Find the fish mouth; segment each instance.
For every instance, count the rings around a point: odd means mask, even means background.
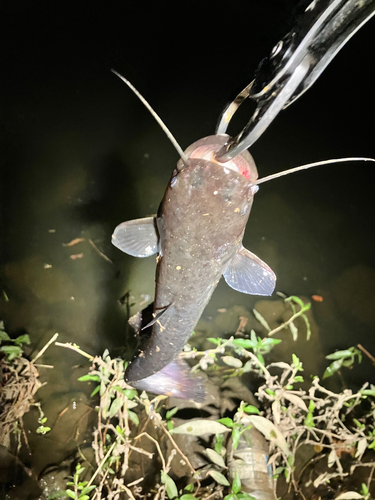
[[[230,136],[226,134],[216,135],[206,137],[195,142],[186,149],[185,153],[188,158],[195,159],[200,159],[212,162],[223,167],[224,170],[230,170],[234,171],[251,182],[254,182],[258,177],[257,169],[254,161],[251,155],[248,151],[245,151],[234,158],[226,162],[221,162],[216,159],[217,155],[228,142],[230,140]],[[185,166],[181,159],[178,164],[178,169],[182,169]]]

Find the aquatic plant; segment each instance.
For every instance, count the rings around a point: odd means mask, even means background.
[[[17,442],[16,447],[18,451],[21,446],[21,438],[27,443],[27,439],[23,424],[23,415],[28,412],[31,406],[36,406],[39,411],[38,427],[36,432],[44,434],[51,429],[45,425],[47,420],[42,410],[40,403],[35,403],[34,398],[35,394],[42,385],[39,379],[39,374],[35,361],[40,357],[38,355],[30,361],[26,356],[24,352],[24,345],[30,345],[30,339],[28,334],[23,334],[13,339],[8,334],[5,330],[4,323],[0,320],[0,364],[1,380],[0,403],[0,443],[9,449],[11,446],[11,437],[14,436]],[[46,350],[49,345],[57,338],[54,336],[41,352]]]
[[[307,313],[310,306],[297,297],[288,297],[284,301],[290,311],[288,319],[273,330],[259,312],[253,311],[256,319],[267,335],[263,337],[252,330],[245,336],[246,318],[241,318],[237,332],[228,339],[210,338],[213,348],[200,351],[194,348],[187,348],[180,356],[192,364],[192,372],[199,372],[212,380],[219,379],[227,385],[238,380],[239,385],[230,394],[232,401],[236,396],[242,375],[255,380],[257,402],[241,393],[242,402],[227,406],[228,394],[213,407],[197,405],[201,412],[198,418],[184,417],[180,402],[170,404],[165,396],[152,397],[144,392],[140,393],[127,385],[124,380],[126,365],[121,358],[112,358],[106,350],[102,356],[94,357],[80,349],[78,345],[56,343],[80,353],[91,361],[90,372],[78,379],[93,386],[92,397],[97,399],[97,423],[93,434],[94,464],[90,463],[81,448],[75,459],[75,469],[65,488],[53,494],[50,498],[72,498],[76,500],[93,500],[121,498],[142,499],[151,495],[157,500],[191,500],[203,498],[220,498],[226,500],[253,500],[252,487],[246,478],[253,477],[253,466],[240,461],[247,449],[254,455],[254,432],[264,436],[268,443],[268,464],[277,483],[278,496],[292,491],[304,500],[316,492],[323,498],[332,490],[339,498],[371,498],[371,487],[375,464],[371,453],[375,446],[375,386],[364,384],[357,392],[346,388],[340,392],[331,391],[315,376],[311,381],[305,380],[303,362],[293,353],[289,361],[267,361],[281,340],[273,337],[276,333],[290,335],[295,342],[303,332],[309,339],[311,331]],[[325,373],[331,376],[361,360],[361,351],[370,356],[361,346],[338,351],[326,357],[331,363]],[[272,498],[276,498],[272,479],[265,472],[259,484]],[[42,434],[50,430],[41,406],[36,403],[39,413],[37,432]],[[5,351],[0,362],[7,362],[12,372],[24,358],[17,355],[8,360]],[[367,472],[355,481],[357,492],[347,482],[361,470]],[[13,344],[1,324],[2,346]],[[27,366],[36,370],[35,362],[56,337],[54,337]],[[19,428],[13,421],[11,429],[20,433],[23,428]],[[256,451],[265,460],[267,450]],[[17,372],[24,374],[26,364],[22,361],[22,370]],[[35,394],[34,386],[30,386],[30,395]],[[196,405],[184,406],[190,411]],[[196,463],[197,456],[201,457],[202,463]],[[36,377],[34,381],[35,387],[40,385]]]
[[[272,337],[276,333],[289,330],[294,340],[298,340],[297,318],[302,318],[307,338],[311,333],[307,312],[310,306],[297,297],[289,297],[285,302],[290,308],[290,318],[273,330],[257,311],[256,318],[269,335],[262,338],[252,330],[248,337],[238,337],[245,327],[243,318],[235,335],[227,339],[209,339],[215,347],[204,351],[192,349],[183,352],[180,356],[195,363],[191,371],[203,371],[210,377],[220,373],[221,378],[228,381],[246,373],[258,380],[257,396],[260,408],[243,401],[230,415],[214,420],[205,418],[189,420],[176,426],[176,418],[181,422],[177,405],[168,409],[166,396],[149,397],[145,392],[140,394],[124,382],[125,363],[120,358],[112,359],[107,351],[99,358],[84,354],[93,361],[90,373],[79,379],[96,385],[91,395],[99,395],[97,427],[94,432],[94,443],[96,470],[82,488],[97,486],[87,495],[92,499],[129,497],[133,500],[152,494],[157,500],[166,498],[186,500],[214,497],[230,500],[251,500],[251,493],[242,490],[236,474],[229,478],[227,443],[229,435],[234,451],[248,430],[255,428],[268,440],[270,450],[268,464],[272,467],[274,478],[278,478],[278,488],[285,492],[291,489],[305,499],[305,494],[334,487],[338,493],[346,485],[345,480],[360,467],[370,471],[361,493],[348,491],[336,498],[368,498],[375,462],[362,460],[375,446],[374,403],[375,387],[366,383],[357,393],[349,389],[336,393],[325,388],[315,376],[310,384],[304,380],[302,361],[294,353],[290,362],[284,361],[266,363],[265,359],[280,340]],[[196,469],[190,461],[190,451],[177,442],[178,436],[187,436],[193,439],[205,439],[202,451],[206,458],[206,466]],[[343,359],[343,363],[337,369],[352,364],[359,356],[355,347],[327,357],[331,360]],[[174,457],[186,465],[186,475],[177,477],[173,470]],[[303,458],[306,448],[310,452],[307,460]],[[80,351],[78,346],[68,345],[75,350]]]

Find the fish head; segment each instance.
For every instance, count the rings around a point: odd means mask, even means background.
[[[225,162],[221,162],[216,159],[216,156],[228,142],[231,137],[225,133],[220,135],[216,135],[208,136],[195,142],[184,151],[188,159],[199,159],[209,161],[220,166],[225,170],[230,170],[236,172],[250,183],[252,183],[256,181],[258,177],[257,169],[253,158],[247,150],[230,160]],[[177,171],[180,172],[185,166],[184,162],[181,158],[177,165]]]

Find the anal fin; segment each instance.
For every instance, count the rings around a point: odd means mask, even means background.
[[[170,304],[166,306],[159,309],[156,313],[154,311],[153,316],[154,316],[152,320],[147,324],[141,328],[143,330],[152,326],[158,321],[171,306],[173,304]]]

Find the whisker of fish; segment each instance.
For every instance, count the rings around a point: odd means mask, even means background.
[[[144,105],[148,110],[160,126],[167,136],[173,145],[183,161],[185,165],[189,165],[188,157],[187,157],[175,138],[171,132],[160,117],[154,110],[148,102],[136,88],[126,78],[116,71],[115,69],[110,70],[127,85]]]
[[[315,167],[325,165],[338,163],[349,162],[365,161],[375,162],[375,159],[371,158],[363,157],[346,157],[348,158],[343,158],[324,160],[316,162],[310,163],[279,172],[259,179],[251,183],[254,185],[258,185],[265,182],[293,173]]]

